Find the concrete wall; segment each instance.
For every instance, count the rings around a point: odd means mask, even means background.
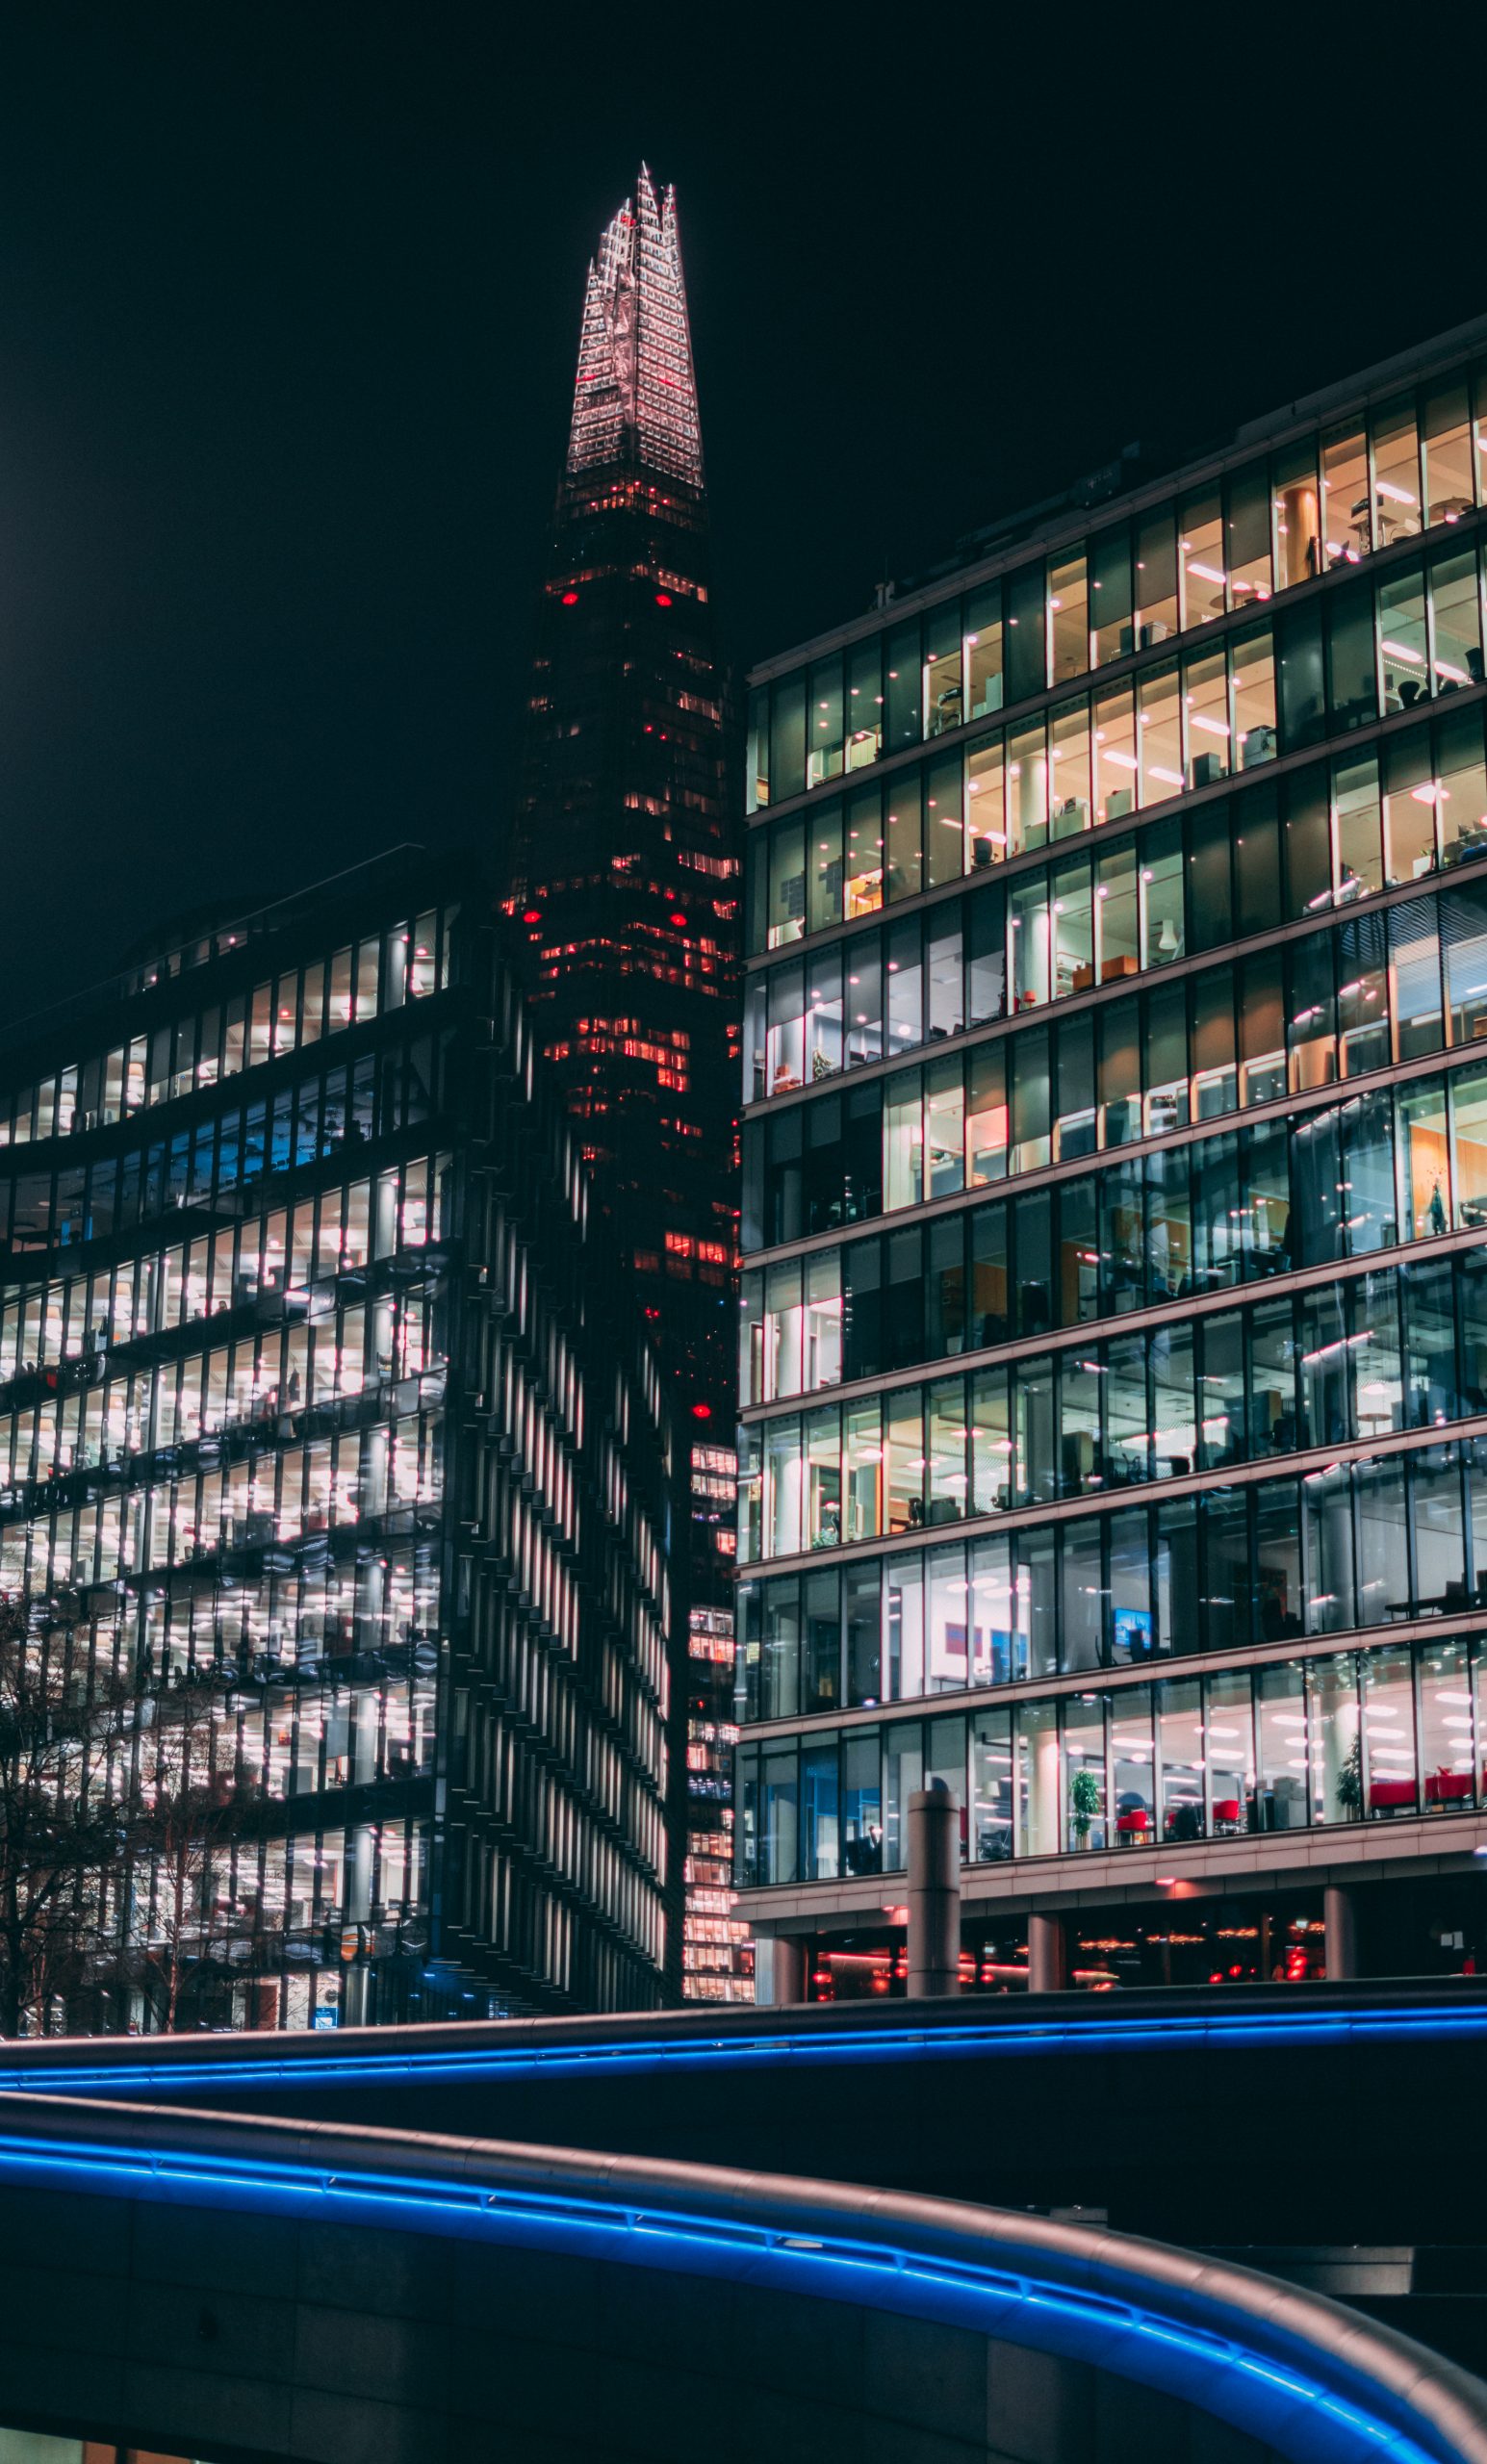
[[[111,2437],[197,2457],[295,2459],[304,2464],[630,2464],[633,2458],[835,2464],[1271,2464],[1277,2452],[1173,2399],[1079,2362],[991,2341],[975,2331],[736,2283],[370,2227],[323,2224],[155,2199],[0,2189],[0,2420]]]

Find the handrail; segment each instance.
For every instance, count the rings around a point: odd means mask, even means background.
[[[1487,2040],[1487,1980],[1463,1980],[1446,1987],[1415,1980],[1395,1986],[1127,1991],[1108,1998],[1084,1994],[717,2011],[709,2008],[603,2016],[448,2022],[339,2031],[331,2038],[312,2032],[0,2041],[0,2090],[122,2094],[202,2086],[316,2090],[537,2075],[557,2078],[654,2070],[1130,2053]]]
[[[47,2179],[100,2194],[167,2196],[463,2236],[745,2281],[978,2329],[989,2337],[1069,2356],[1167,2391],[1301,2459],[1391,2457],[1399,2464],[1487,2464],[1487,2386],[1422,2347],[1328,2299],[1227,2263],[1104,2230],[954,2202],[812,2180],[548,2146],[197,2113],[178,2108],[0,2094],[0,2182]]]

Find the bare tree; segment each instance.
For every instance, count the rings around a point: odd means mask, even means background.
[[[219,1686],[205,1674],[140,1705],[134,1784],[126,1829],[136,1891],[149,1901],[144,1916],[150,1967],[163,1986],[162,2024],[167,2033],[178,2029],[188,1978],[216,1976],[225,1945],[214,1917],[233,1843],[248,1826],[255,1799],[239,1764],[234,1728],[221,1717]]]
[[[110,1778],[129,1725],[132,1688],[111,1670],[91,1667],[75,1603],[64,1595],[44,1602],[0,1597],[0,2034],[46,2029],[54,1997],[72,1998],[97,1957],[109,1872],[122,1852],[124,1832],[118,1806],[111,1800]]]

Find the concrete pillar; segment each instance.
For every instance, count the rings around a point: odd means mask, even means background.
[[[942,1779],[935,1779],[927,1788],[910,1793],[908,1813],[908,1992],[910,1997],[952,1994],[960,1990],[960,1863],[959,1810],[956,1798]]]
[[[756,1942],[756,2002],[766,2007],[779,2007],[806,2001],[806,1944],[803,1939],[786,1936],[759,1937]]]
[[[1324,1891],[1325,1961],[1328,1981],[1348,1981],[1359,1977],[1357,1893],[1352,1886],[1328,1884]]]
[[[1050,1992],[1064,1990],[1068,1985],[1066,1937],[1064,1919],[1058,1914],[1033,1912],[1028,1920],[1029,1947],[1029,1989],[1034,1992]]]

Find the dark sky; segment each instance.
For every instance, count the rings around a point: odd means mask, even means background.
[[[111,967],[127,938],[194,898],[266,896],[398,840],[488,841],[508,798],[533,590],[565,435],[584,264],[642,155],[679,189],[725,629],[741,663],[859,610],[878,575],[933,561],[963,530],[1062,484],[1138,436],[1196,442],[1487,307],[1469,36],[1453,81],[1445,36],[1415,63],[1397,18],[1350,11],[1343,58],[1332,12],[858,11],[471,6],[467,0],[202,0],[90,7],[24,0],[0,30],[0,890],[6,920],[0,1009],[11,1015]]]

